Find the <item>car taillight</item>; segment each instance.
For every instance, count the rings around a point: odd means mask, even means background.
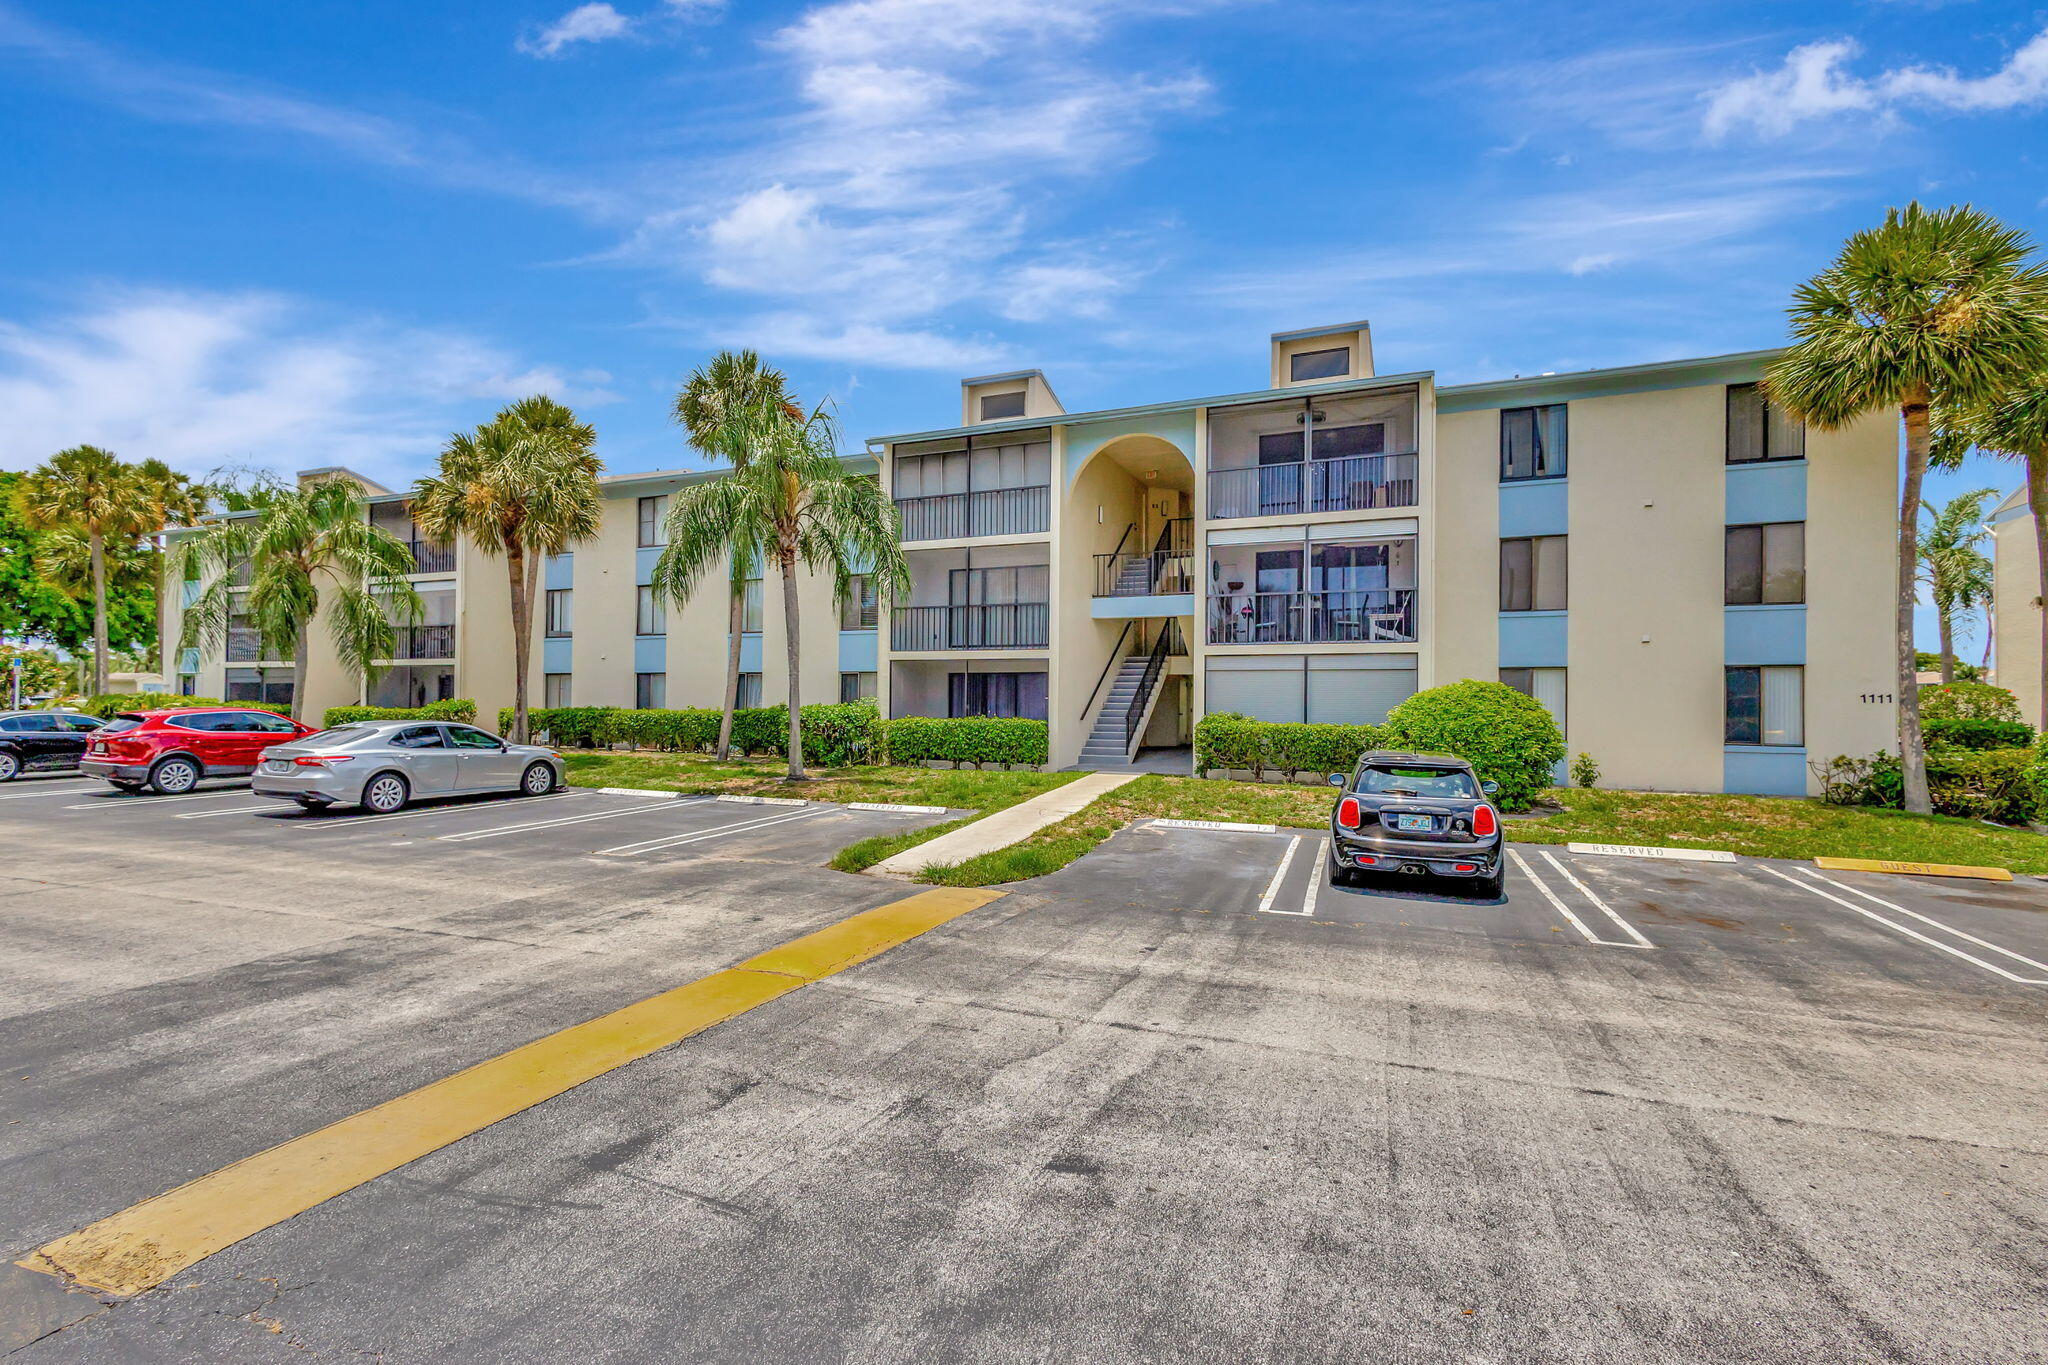
[[[302,755],[293,757],[293,763],[298,766],[319,767],[352,761],[353,756],[345,755]]]
[[[1495,810],[1489,805],[1482,804],[1474,810],[1472,821],[1472,831],[1475,836],[1485,837],[1495,834],[1498,829],[1498,821]]]
[[[1337,823],[1344,828],[1353,829],[1359,828],[1362,822],[1362,812],[1360,804],[1355,797],[1346,795],[1339,803],[1336,814]]]

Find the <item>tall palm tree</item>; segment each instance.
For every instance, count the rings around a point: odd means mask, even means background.
[[[794,421],[778,401],[758,401],[731,416],[733,438],[746,447],[731,476],[695,485],[673,496],[667,522],[669,542],[654,571],[662,591],[681,602],[706,571],[735,559],[734,546],[759,547],[765,564],[773,564],[781,579],[788,691],[788,781],[806,781],[801,744],[801,671],[798,572],[831,572],[838,602],[848,600],[856,572],[872,573],[878,593],[894,598],[910,591],[910,571],[901,546],[898,512],[873,476],[854,473],[836,456],[837,431],[822,411]]]
[[[174,545],[165,581],[196,578],[205,585],[185,613],[180,648],[217,649],[227,641],[239,594],[235,583],[243,564],[250,570],[244,605],[261,639],[263,657],[291,657],[294,661],[292,718],[301,719],[306,701],[312,624],[326,611],[337,658],[368,687],[380,660],[392,657],[396,648],[396,617],[408,624],[419,620],[425,605],[407,577],[415,568],[409,546],[371,523],[360,487],[349,479],[330,478],[278,491],[254,517],[216,520]]]
[[[2048,595],[2048,367],[2043,367],[2007,385],[1991,399],[1972,410],[1963,421],[1971,439],[1978,448],[2019,462],[2023,466],[2043,592]],[[2040,676],[2044,679],[2039,726],[2048,733],[2048,603],[2044,603],[2039,619]]]
[[[1830,266],[1798,288],[1789,311],[1795,343],[1769,366],[1765,387],[1772,400],[1809,425],[1825,430],[1841,428],[1868,412],[1896,408],[1904,421],[1905,463],[1898,528],[1896,631],[1898,726],[1905,808],[1912,813],[1930,812],[1920,725],[1913,633],[1921,492],[1932,440],[1930,409],[1937,401],[1963,409],[1988,399],[2008,377],[2048,367],[2048,274],[2026,262],[2032,246],[2025,235],[1965,205],[1929,211],[1914,203],[1889,211],[1882,226],[1853,234]]]
[[[59,452],[20,480],[15,491],[21,516],[33,530],[71,533],[84,540],[87,577],[92,597],[92,658],[90,684],[93,695],[105,693],[108,668],[107,594],[109,545],[121,552],[162,528],[168,518],[189,515],[194,509],[187,485],[158,460],[130,466],[103,448],[82,445]]]
[[[1921,509],[1932,517],[1919,541],[1921,575],[1939,619],[1940,680],[1944,686],[1956,681],[1955,628],[1957,616],[1987,606],[1992,592],[1993,565],[1980,547],[1989,534],[1985,521],[1985,503],[1996,495],[1996,490],[1986,488],[1961,494],[1938,507]]]
[[[594,452],[595,430],[565,406],[545,396],[534,396],[505,407],[492,422],[451,438],[440,457],[438,474],[417,481],[410,496],[413,521],[428,538],[448,542],[465,535],[485,554],[505,556],[514,640],[514,741],[525,742],[528,736],[532,622],[541,561],[597,534],[602,519],[601,462]]]
[[[755,350],[723,351],[689,375],[673,402],[672,416],[684,428],[690,444],[705,455],[728,462],[737,469],[747,457],[743,416],[754,405],[765,403],[777,408],[791,421],[801,421],[802,411],[789,396],[784,373],[764,365]],[[726,675],[715,755],[721,761],[730,757],[732,727],[739,685],[746,585],[760,559],[760,547],[734,541],[727,570],[730,591]]]

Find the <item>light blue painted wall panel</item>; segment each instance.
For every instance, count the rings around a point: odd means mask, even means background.
[[[1806,749],[1771,746],[1732,746],[1724,749],[1724,791],[1731,793],[1779,796],[1803,796],[1807,794],[1808,769]]]
[[[667,636],[635,637],[634,648],[634,672],[639,673],[666,673]]]
[[[544,562],[543,587],[550,590],[565,589],[573,587],[573,555],[549,556]]]
[[[1806,517],[1806,466],[1804,460],[1727,467],[1725,483],[1725,523],[1729,525],[1775,522],[1804,521]]]
[[[1568,534],[1568,480],[1557,479],[1507,483],[1499,485],[1499,514],[1500,536],[1507,537]]]
[[[1759,606],[1755,607],[1727,607],[1724,614],[1724,661],[1731,665],[1799,665],[1805,663],[1806,613],[1804,606]]]
[[[741,672],[761,672],[763,652],[762,636],[758,633],[748,633],[741,636],[740,667]]]
[[[1529,612],[1499,614],[1499,664],[1503,667],[1567,667],[1568,614],[1564,612]]]
[[[856,630],[839,632],[839,672],[878,672],[878,632],[873,630]]]
[[[572,652],[573,640],[569,638],[548,638],[543,640],[543,673],[562,674],[572,672]]]
[[[654,569],[662,551],[660,546],[636,548],[636,585],[645,585],[652,582]]]
[[[1195,602],[1192,594],[1121,597],[1091,597],[1091,618],[1096,619],[1119,619],[1165,617],[1189,617],[1195,612]]]

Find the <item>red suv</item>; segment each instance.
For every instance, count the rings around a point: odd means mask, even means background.
[[[121,789],[135,791],[146,785],[163,794],[187,793],[203,778],[249,775],[256,769],[262,750],[314,733],[314,728],[266,711],[243,709],[177,709],[120,713],[93,735],[79,766],[83,773],[105,778]]]

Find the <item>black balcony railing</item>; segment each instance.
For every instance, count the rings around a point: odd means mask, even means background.
[[[408,545],[416,564],[415,573],[430,574],[453,572],[455,568],[455,550],[453,546],[412,540]]]
[[[902,538],[905,542],[1040,533],[1049,530],[1050,486],[1042,485],[950,494],[895,500],[902,517]]]
[[[1193,589],[1193,556],[1190,550],[1156,551],[1143,554],[1095,555],[1096,573],[1095,597],[1127,597],[1190,593]]]
[[[263,657],[260,632],[252,627],[230,626],[227,635],[225,657],[226,662],[234,663],[258,661]]]
[[[426,624],[394,627],[395,641],[393,659],[448,659],[454,656],[454,624]]]
[[[1417,506],[1416,457],[1415,453],[1360,456],[1209,471],[1210,517],[1227,518],[1408,507]]]
[[[1211,644],[1320,643],[1415,643],[1414,589],[1361,589],[1318,592],[1261,592],[1218,595],[1211,600],[1208,639]]]
[[[1041,602],[995,604],[898,607],[891,612],[891,649],[898,651],[943,651],[967,649],[1044,648],[1048,644],[1049,604]]]

